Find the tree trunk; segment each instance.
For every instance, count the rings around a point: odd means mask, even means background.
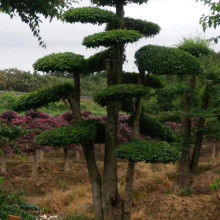
[[[74,96],[69,96],[68,99],[68,101],[70,105],[71,111],[73,112],[73,116],[76,122],[80,121],[81,119],[80,104],[78,102],[76,97]]]
[[[74,74],[74,90],[77,103],[80,105],[80,94],[81,92],[80,89],[81,91],[80,86],[80,74]]]
[[[70,170],[70,162],[69,153],[69,149],[66,145],[64,148],[63,146],[64,154],[64,170],[65,172],[69,172]]]
[[[1,155],[1,174],[5,174],[7,171],[7,162],[6,155],[2,150]]]
[[[107,106],[107,115],[106,136],[106,140],[104,160],[103,186],[103,198],[104,220],[121,220],[122,216],[121,211],[122,211],[121,206],[121,199],[118,190],[118,184],[117,163],[117,159],[114,155],[114,151],[117,147],[118,143],[117,138],[118,125],[118,121],[119,103],[117,102],[109,102]],[[107,65],[107,73],[108,81],[107,79],[108,86],[118,84],[119,79],[118,72],[118,62],[115,60],[108,60]]]
[[[38,163],[39,163],[38,158],[38,150],[36,149],[35,148],[33,152],[33,156],[32,169],[31,178],[36,179],[37,177]]]
[[[93,200],[93,204],[95,216],[95,220],[104,220],[103,214],[102,203],[102,188],[101,190],[102,182],[101,178],[96,162],[96,160],[94,152],[94,144],[92,143],[88,143],[90,144],[85,144],[83,147],[89,176],[92,190]]]
[[[216,158],[216,143],[213,144],[212,153],[212,162],[214,162]]]
[[[128,164],[126,180],[125,194],[123,208],[123,220],[131,220],[131,213],[133,197],[133,187],[134,181],[135,167],[135,163],[131,161],[129,161]]]
[[[206,119],[204,118],[199,118],[199,122],[198,123],[196,137],[195,146],[194,148],[192,157],[190,167],[191,172],[195,174],[198,172],[198,169],[200,154],[203,141],[205,125],[206,123]],[[210,97],[211,98],[209,93],[210,85],[207,83],[203,97],[202,104],[202,110],[207,110],[209,106],[210,101]]]
[[[40,161],[44,162],[45,160],[45,152],[43,150],[39,150],[39,155],[38,153],[39,158],[39,162]]]

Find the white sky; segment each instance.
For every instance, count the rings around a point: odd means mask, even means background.
[[[62,52],[71,51],[75,53],[81,54],[87,57],[97,51],[95,50],[87,49],[83,46],[81,44],[84,37],[93,33],[103,31],[104,26],[97,26],[82,24],[73,24],[63,23],[59,21],[53,21],[50,23],[44,19],[41,28],[41,35],[48,46],[46,50],[38,46],[38,42],[33,36],[27,25],[21,22],[19,18],[10,19],[8,15],[0,14],[0,69],[11,68],[18,68],[22,70],[32,70],[32,65],[38,58],[54,52]],[[128,57],[128,60],[124,68],[126,70],[134,71],[136,68],[133,61],[134,54],[137,49],[144,45],[150,44],[154,44],[170,46],[174,46],[185,37],[186,38],[199,36],[209,38],[218,35],[220,32],[220,28],[209,30],[204,34],[199,23],[199,19],[203,13],[207,13],[210,11],[198,1],[194,0],[149,0],[148,4],[138,5],[133,4],[129,5],[125,8],[125,12],[126,16],[147,20],[159,24],[162,30],[159,35],[150,39],[144,39],[132,45],[128,45],[126,49]],[[211,46],[217,51],[220,51],[220,44]],[[88,1],[84,0],[83,6],[88,5]],[[78,7],[82,6],[82,3],[75,6]]]

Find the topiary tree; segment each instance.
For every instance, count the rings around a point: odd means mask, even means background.
[[[107,24],[107,28],[105,32],[95,34],[84,38],[83,43],[87,48],[97,48],[101,46],[107,47],[111,51],[110,55],[105,51],[89,58],[87,64],[94,68],[90,69],[94,71],[107,70],[107,82],[108,86],[113,86],[122,83],[122,73],[123,75],[122,67],[125,59],[124,52],[124,48],[125,44],[138,41],[140,38],[153,36],[159,33],[160,29],[158,25],[152,23],[124,17],[124,7],[130,3],[135,3],[142,4],[147,2],[147,0],[129,1],[116,1],[118,0],[107,1],[91,0],[92,3],[98,6],[110,6],[115,8],[115,13],[96,7],[88,7],[72,9],[64,13],[63,18],[66,21],[72,23],[79,22],[97,24]],[[96,213],[96,219],[121,219],[122,215],[121,211],[122,201],[118,192],[117,179],[117,161],[114,152],[118,145],[117,140],[118,116],[119,108],[119,104],[118,99],[108,102],[107,107],[106,143],[105,152],[103,182],[102,190],[97,182],[96,192],[101,195],[100,202],[103,206],[101,209],[101,213]],[[136,104],[140,106],[140,100]],[[106,66],[102,63],[106,61]],[[97,62],[97,67],[93,64]],[[93,181],[94,178],[90,180]]]
[[[12,150],[13,151],[11,148],[16,140],[17,139],[24,134],[24,130],[19,127],[9,126],[11,125],[4,124],[0,122],[0,144],[1,162],[1,173],[4,174],[5,174],[7,169],[6,160],[7,155],[8,151]]]
[[[188,88],[183,90],[182,89],[183,110],[186,116],[182,120],[182,135],[181,133],[182,141],[182,149],[181,156],[179,164],[178,179],[178,183],[180,187],[189,186],[191,181],[191,175],[189,169],[190,144],[191,142],[191,119],[189,116],[191,109],[193,101],[193,95],[195,90],[195,86],[196,80],[199,75],[203,74],[203,69],[200,63],[196,57],[182,50],[175,48],[169,48],[165,47],[148,45],[140,49],[136,54],[136,61],[139,68],[141,72],[147,71],[151,73],[167,75],[177,75],[180,80],[186,80]],[[195,50],[192,50],[192,47],[185,51],[193,51],[196,55],[201,53]],[[208,50],[202,50],[206,52]]]

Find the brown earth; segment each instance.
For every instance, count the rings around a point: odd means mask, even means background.
[[[193,193],[186,196],[181,196],[175,190],[175,174],[176,166],[172,165],[154,165],[139,163],[136,170],[134,193],[133,213],[133,220],[220,220],[220,191],[214,192],[210,191],[210,186],[215,180],[220,179],[220,157],[216,158],[214,162],[210,160],[210,151],[203,156],[200,166],[200,172],[195,178],[192,187]],[[92,202],[89,183],[86,166],[83,160],[78,162],[72,160],[71,165],[71,172],[63,172],[63,164],[62,153],[58,151],[55,153],[47,153],[45,161],[40,163],[38,178],[35,180],[29,178],[31,171],[31,158],[17,156],[9,160],[8,167],[8,173],[5,177],[4,188],[11,192],[22,191],[26,194],[25,199],[31,203],[39,206],[52,214],[66,215],[77,214],[84,214],[92,219]],[[126,168],[126,163],[119,162],[119,178],[120,180],[119,187],[122,192],[125,184],[124,179]],[[102,162],[99,162],[100,169],[102,169]]]

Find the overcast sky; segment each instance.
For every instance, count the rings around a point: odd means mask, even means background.
[[[104,26],[97,26],[82,24],[73,24],[63,23],[55,20],[50,23],[44,19],[40,28],[43,39],[47,45],[47,49],[44,49],[38,46],[38,42],[33,36],[27,25],[21,22],[19,18],[10,19],[8,15],[0,14],[0,69],[13,68],[18,68],[22,70],[28,70],[32,71],[32,65],[38,58],[54,52],[62,52],[71,51],[75,53],[81,54],[87,57],[97,51],[95,50],[87,49],[83,46],[81,44],[84,37],[93,33],[103,31]],[[209,30],[204,34],[199,23],[199,19],[203,13],[209,13],[208,9],[200,3],[195,0],[149,0],[148,4],[139,5],[131,4],[125,7],[125,12],[126,16],[142,19],[156,23],[162,28],[160,34],[153,38],[149,39],[144,39],[132,45],[128,45],[126,49],[128,57],[128,61],[125,65],[125,70],[134,71],[136,68],[133,61],[134,54],[137,49],[144,45],[150,44],[154,44],[170,46],[174,46],[184,38],[194,37],[199,36],[207,38],[215,36],[220,33],[220,28]],[[220,51],[220,44],[211,46],[217,51]],[[83,5],[88,4],[88,1],[84,0]],[[82,3],[75,6],[78,7],[82,6]]]

